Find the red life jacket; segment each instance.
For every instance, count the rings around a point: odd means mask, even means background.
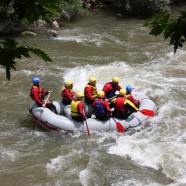
[[[38,88],[39,93],[39,97],[42,101],[44,98],[44,88],[41,88],[36,86],[32,86],[31,90],[30,91],[30,96],[35,102],[33,92],[32,90],[36,88],[37,90]]]
[[[125,112],[126,111],[124,103],[126,99],[125,97],[117,97],[115,103],[115,110],[117,111],[121,111]]]

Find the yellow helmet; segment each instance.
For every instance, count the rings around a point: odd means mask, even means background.
[[[76,94],[76,98],[79,98],[84,97],[84,94],[81,92],[77,92]]]
[[[90,77],[89,79],[89,83],[92,83],[96,81],[96,78],[94,77]]]
[[[119,82],[119,78],[115,76],[115,77],[112,78],[112,82],[117,83]]]
[[[74,83],[71,81],[67,81],[66,83],[65,81],[65,86],[68,87],[72,85]]]
[[[124,96],[125,96],[126,92],[126,90],[125,89],[121,89],[120,88],[119,95]]]
[[[103,98],[105,93],[102,91],[98,91],[97,96],[99,98]]]

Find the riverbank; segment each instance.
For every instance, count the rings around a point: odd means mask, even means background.
[[[54,29],[51,24],[46,23],[42,21],[38,21],[33,24],[29,25],[24,24],[20,24],[16,23],[17,21],[15,18],[13,19],[8,16],[9,17],[3,17],[5,18],[0,21],[0,35],[17,35],[26,30],[29,31],[39,30],[44,28],[49,29]],[[95,6],[96,7],[91,7],[91,4],[87,4],[85,7],[85,10],[90,12],[90,14],[88,16],[95,15],[93,14],[100,9],[103,11],[111,11],[112,14],[115,14],[116,17],[121,18],[125,16],[120,14],[118,9],[112,9],[111,10],[113,1],[109,1],[108,5],[106,2]],[[58,23],[60,27],[63,27],[69,23],[76,22],[81,18],[87,16],[86,14],[76,14],[76,16],[72,15],[69,13],[64,11],[64,12],[61,13],[60,18],[56,18]],[[184,10],[186,6],[186,2],[182,0],[178,1],[171,2],[170,7],[171,9],[180,10]],[[66,17],[66,23],[63,19],[62,21],[62,17]],[[132,15],[136,18],[141,16],[138,15],[137,17],[134,15]],[[129,14],[127,17],[131,17],[133,16]]]

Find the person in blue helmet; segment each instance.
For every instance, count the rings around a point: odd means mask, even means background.
[[[40,82],[41,82],[40,78],[36,77],[35,76],[32,80],[33,86],[31,88],[30,92],[30,96],[36,103],[39,107],[45,107],[49,109],[57,114],[57,111],[55,105],[53,105],[53,104],[49,99],[46,103],[45,105],[45,103],[44,96],[52,92],[50,91],[45,91],[43,87],[42,89],[40,86]]]
[[[136,107],[140,107],[139,106],[140,101],[139,100],[135,100],[132,94],[132,91],[133,89],[131,85],[127,85],[126,88],[126,96],[125,94],[126,99],[130,100]]]

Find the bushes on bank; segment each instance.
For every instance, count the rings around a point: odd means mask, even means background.
[[[170,1],[168,0],[118,0],[117,4],[116,2],[115,4],[116,8],[118,8],[119,13],[123,15],[138,16],[150,16],[155,14],[159,12],[161,12],[167,10],[168,4],[170,4]]]

